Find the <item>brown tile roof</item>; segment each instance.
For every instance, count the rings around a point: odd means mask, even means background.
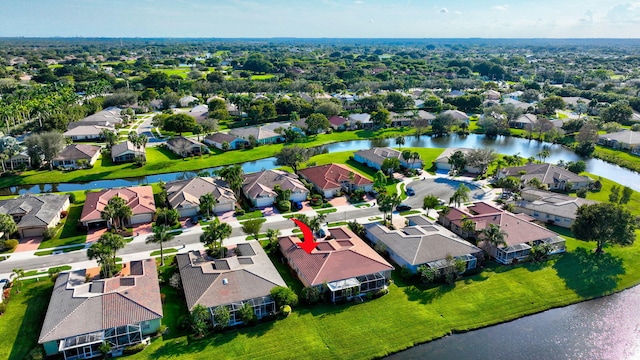
[[[335,127],[337,127],[342,126],[348,120],[344,118],[336,115],[335,115],[333,116],[332,116],[328,119],[331,125]]]
[[[360,174],[340,164],[329,164],[325,165],[317,166],[300,170],[299,174],[307,179],[321,189],[325,190],[328,189],[341,188],[341,182],[350,182],[349,174],[352,173],[355,175],[353,182],[354,185],[365,185],[372,184],[372,181],[364,177]]]
[[[450,208],[450,212],[445,217],[461,228],[463,219],[467,218],[475,222],[477,231],[481,231],[486,228],[491,224],[497,225],[508,235],[505,239],[508,246],[532,242],[549,238],[556,238],[558,234],[532,222],[533,218],[526,216],[524,217],[504,211],[483,202],[478,202],[466,208]]]
[[[143,274],[99,280],[89,283],[85,283],[85,270],[61,273],[56,280],[38,342],[42,343],[52,341],[118,326],[137,323],[161,318],[163,314],[156,266],[154,258],[144,260],[132,261],[129,266],[139,267],[144,266]],[[121,279],[129,279],[121,284]]]
[[[362,240],[346,227],[329,229],[330,234],[336,239],[322,241],[310,255],[295,244],[301,241],[297,236],[286,236],[279,238],[279,245],[282,252],[289,261],[290,266],[296,271],[301,282],[306,286],[313,286],[325,283],[386,271],[393,270],[393,266],[378,254]]]
[[[118,189],[107,189],[97,192],[91,192],[87,194],[80,220],[82,222],[101,219],[101,212],[107,204],[110,199],[116,196],[124,199],[127,205],[131,208],[133,215],[152,213],[156,210],[152,187],[150,186],[138,186]]]
[[[53,160],[72,160],[85,159],[89,160],[98,153],[100,152],[101,148],[100,146],[89,145],[85,144],[70,144],[63,149]]]

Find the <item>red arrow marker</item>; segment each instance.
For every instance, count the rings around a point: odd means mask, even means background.
[[[302,231],[304,237],[303,242],[296,243],[299,247],[306,251],[310,255],[312,251],[319,243],[315,242],[311,229],[307,225],[301,221],[295,218],[291,218],[294,222]]]

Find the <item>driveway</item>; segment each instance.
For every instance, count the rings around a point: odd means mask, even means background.
[[[18,252],[31,251],[37,250],[43,239],[42,237],[34,237],[32,238],[28,238],[20,239],[18,244],[14,251],[14,252]]]
[[[421,180],[415,180],[408,185],[408,186],[413,188],[416,193],[416,196],[408,196],[404,203],[416,208],[421,208],[423,198],[428,195],[433,195],[448,202],[450,198],[458,187],[458,186],[464,182],[442,177],[437,177]],[[466,186],[470,188],[471,191],[469,197],[471,201],[480,201],[484,196],[484,191],[476,186],[470,185],[465,183]]]

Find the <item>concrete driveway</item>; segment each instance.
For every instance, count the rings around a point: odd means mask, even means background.
[[[421,208],[423,198],[428,195],[433,195],[443,200],[448,204],[449,199],[458,187],[458,186],[464,182],[442,177],[435,177],[422,180],[414,180],[406,186],[413,188],[416,193],[416,196],[408,196],[404,203],[416,208]],[[470,188],[470,201],[480,201],[484,196],[484,191],[476,186],[465,183],[466,186]]]

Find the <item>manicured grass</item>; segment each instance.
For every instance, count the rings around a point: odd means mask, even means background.
[[[267,235],[266,233],[262,233],[258,235],[258,239],[267,239]],[[245,240],[249,241],[250,240],[255,240],[254,236],[252,235],[245,237]]]
[[[242,220],[247,220],[251,219],[260,218],[263,216],[262,212],[259,210],[254,210],[256,211],[247,212],[243,215],[235,217],[237,218],[235,219],[239,221]]]
[[[262,75],[253,75],[251,76],[251,80],[256,80],[258,81],[263,80],[267,80],[272,78],[276,75],[270,74],[264,74]]]
[[[312,307],[297,307],[288,318],[219,334],[212,334],[201,340],[194,340],[185,336],[166,341],[154,341],[144,352],[130,357],[134,359],[172,359],[178,357],[182,359],[207,359],[213,357],[223,357],[247,359],[302,358],[327,359],[331,358],[350,359],[365,359],[379,357],[447,334],[453,331],[465,331],[613,292],[637,283],[640,275],[640,266],[636,266],[640,247],[638,243],[630,247],[611,247],[603,256],[595,256],[592,252],[594,245],[568,238],[569,253],[554,257],[545,263],[499,266],[492,263],[481,273],[461,280],[452,285],[418,286],[404,281],[394,272],[390,293],[378,299],[359,304],[351,303],[340,305],[320,305]],[[291,272],[277,259],[273,259],[276,266],[293,289],[300,290],[299,282],[291,277]]]
[[[404,216],[406,216],[415,214],[419,214],[422,212],[418,210],[408,210],[410,211],[400,212],[399,215]]]
[[[348,224],[348,222],[344,221],[339,221],[337,222],[333,222],[328,225],[330,227],[335,227],[344,226]]]
[[[150,147],[146,149],[147,155],[147,162],[145,166],[139,167],[132,163],[112,164],[110,157],[100,158],[91,169],[67,171],[40,171],[34,170],[26,171],[19,175],[0,178],[0,188],[17,185],[72,182],[85,182],[104,179],[116,179],[142,176],[161,173],[191,171],[255,160],[273,156],[277,152],[281,150],[284,144],[262,145],[253,149],[231,151],[224,153],[213,148],[212,154],[176,161],[179,157],[168,150],[160,147]],[[319,134],[298,145],[306,147],[318,146],[340,141],[359,140],[374,138],[383,138],[413,134],[413,129],[384,129],[380,130],[362,130],[339,132],[328,134]],[[426,158],[425,163],[429,164]]]
[[[49,273],[48,271],[42,272],[41,272],[37,270],[33,270],[25,272],[24,277],[27,277],[37,275],[48,275]],[[55,269],[61,272],[61,271],[65,271],[73,269],[71,268],[73,267],[66,265],[62,266],[51,268],[54,269]]]
[[[601,146],[596,146],[593,156],[595,157],[618,165],[635,171],[640,171],[640,156],[634,155],[628,152],[620,150],[617,150]]]
[[[61,228],[54,238],[48,240],[44,240],[39,246],[39,249],[44,249],[53,248],[59,246],[67,245],[84,244],[86,241],[87,233],[80,231],[78,231],[77,226],[82,212],[83,204],[74,204],[70,206],[67,217],[63,220]]]
[[[166,256],[167,254],[174,253],[178,252],[178,250],[174,248],[164,248],[163,251],[163,256]],[[151,252],[150,256],[159,256],[160,254],[160,250],[156,250],[156,251]]]
[[[335,208],[329,208],[331,209],[317,210],[318,215],[319,214],[327,214],[335,212],[337,212],[337,209]]]
[[[20,293],[16,293],[15,287],[12,289],[5,314],[1,315],[0,328],[0,359],[19,360],[25,358],[32,349],[41,346],[36,343],[41,329],[43,319],[47,309],[53,286],[53,282],[47,278],[42,281],[36,282],[32,280],[25,280],[21,286]]]

